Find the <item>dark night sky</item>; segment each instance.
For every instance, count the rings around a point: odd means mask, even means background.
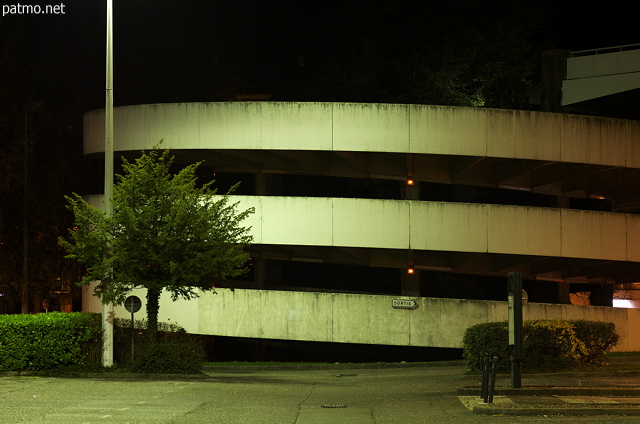
[[[268,91],[278,78],[287,78],[287,71],[295,68],[309,28],[329,29],[338,16],[353,20],[355,27],[367,20],[384,22],[403,30],[403,20],[418,15],[452,20],[451,31],[456,31],[456,16],[450,16],[450,9],[440,6],[451,2],[422,2],[418,8],[411,2],[362,2],[362,7],[345,7],[344,2],[298,3],[297,8],[278,6],[272,2],[254,1],[237,2],[202,0],[179,1],[175,0],[114,0],[115,66],[115,104],[167,101],[209,100],[220,72],[234,73],[231,63],[243,63],[253,75],[252,82],[243,88],[248,92]],[[14,51],[20,66],[31,68],[34,72],[23,94],[26,102],[31,97],[49,97],[49,102],[77,106],[81,109],[102,108],[104,85],[105,1],[69,0],[64,2],[66,14],[53,16],[16,15],[0,18],[0,36]],[[577,50],[640,42],[636,28],[637,10],[629,10],[629,2],[586,3],[586,2],[541,1],[522,1],[523,4],[546,4],[545,21],[539,36],[543,46]],[[487,1],[480,3],[494,4],[499,2]],[[51,1],[39,4],[55,4]]]
[[[114,0],[114,99],[116,105],[184,101],[215,101],[232,99],[234,93],[273,93],[273,100],[304,100],[389,101],[388,79],[395,79],[396,85],[419,94],[424,87],[416,88],[437,67],[440,54],[450,48],[476,56],[474,66],[481,62],[487,52],[500,55],[503,46],[521,46],[524,39],[533,52],[554,48],[580,50],[640,42],[637,21],[640,4],[630,7],[629,2],[611,1],[604,3],[549,0],[456,0],[336,1],[283,3],[251,0]],[[97,192],[102,186],[100,163],[82,155],[82,113],[104,107],[105,79],[105,0],[27,0],[21,4],[64,5],[65,15],[7,15],[0,18],[0,237],[0,286],[8,281],[19,281],[20,248],[22,240],[22,200],[22,167],[25,121],[24,105],[42,99],[45,110],[33,113],[30,122],[31,163],[26,213],[31,231],[48,237],[32,238],[32,268],[41,270],[40,283],[45,284],[51,276],[71,275],[78,270],[62,264],[56,238],[66,233],[71,218],[64,209],[64,194]],[[343,61],[357,79],[384,62],[376,71],[372,97],[367,83],[343,98],[335,98],[336,90],[323,98],[315,98],[337,80],[322,79],[323,73]],[[538,10],[540,5],[547,6],[534,32],[515,36],[521,22],[530,22],[528,12]],[[418,68],[431,60],[417,79],[397,78],[409,73],[407,62]],[[499,47],[483,45],[487,33]],[[513,59],[506,67],[522,73]],[[305,68],[298,67],[301,51],[305,59]],[[463,40],[471,41],[473,49],[466,48]],[[354,94],[366,94],[360,99],[348,97]],[[4,0],[4,7],[19,1]],[[315,71],[314,79],[304,79]],[[336,61],[327,65],[326,57]]]
[[[540,25],[530,37],[539,49],[559,48],[577,50],[640,42],[636,21],[640,5],[629,7],[629,2],[613,1],[598,4],[573,1],[498,0],[398,1],[352,1],[298,2],[293,7],[288,4],[250,0],[235,2],[212,0],[114,0],[114,100],[116,105],[184,101],[216,101],[233,99],[233,93],[273,93],[272,100],[309,100],[388,101],[384,99],[316,98],[317,90],[303,94],[296,85],[286,83],[300,77],[299,57],[304,51],[306,73],[323,61],[317,51],[357,50],[369,40],[385,54],[397,54],[388,63],[408,57],[416,50],[441,45],[470,26],[484,32],[504,24],[503,10],[532,10],[544,7]],[[80,152],[82,113],[104,107],[106,0],[64,0],[60,3],[34,0],[33,4],[48,5],[64,4],[64,15],[7,15],[0,18],[0,114],[12,108],[19,117],[24,104],[42,99],[60,127],[73,130],[66,142]],[[370,64],[360,65],[351,65],[366,73]],[[404,67],[396,67],[393,72],[402,72]]]

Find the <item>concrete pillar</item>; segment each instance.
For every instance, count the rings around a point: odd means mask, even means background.
[[[266,273],[267,269],[266,260],[261,257],[254,257],[254,267],[255,289],[266,289]]]
[[[592,306],[607,306],[611,307],[613,299],[613,284],[592,284],[591,291],[590,302]]]
[[[558,203],[557,201],[558,208],[566,209],[570,208],[570,199],[568,196],[564,196],[560,195],[559,197],[558,195]]]
[[[420,200],[420,182],[412,179],[413,183],[408,185],[406,181],[401,183],[402,185],[401,189],[402,191],[402,199],[407,200]]]
[[[282,261],[272,260],[265,260],[264,284],[264,288],[267,288],[271,286],[275,286],[282,285],[283,281],[282,277],[283,271]]]
[[[561,112],[562,108],[561,104],[562,100],[562,81],[566,79],[567,69],[567,60],[569,52],[565,50],[550,50],[542,53],[541,62],[541,80],[540,105],[541,111],[552,112]]]
[[[402,281],[401,288],[403,296],[420,296],[420,271],[414,269],[413,273],[411,274],[404,270],[402,274]]]
[[[255,174],[256,195],[281,195],[282,189],[282,179],[280,174],[260,173],[260,172]]]
[[[565,282],[558,282],[557,285],[557,303],[562,304],[570,304],[570,284]]]

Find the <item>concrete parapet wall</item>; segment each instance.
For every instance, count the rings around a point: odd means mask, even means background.
[[[478,323],[507,320],[507,302],[451,299],[350,294],[241,290],[219,290],[219,295],[207,295],[199,300],[199,333],[231,336],[352,343],[461,348],[465,329]],[[631,328],[638,328],[640,310],[552,304],[529,303],[523,308],[524,319],[582,319],[615,323],[621,339],[617,349],[622,351],[631,350],[640,350],[640,340],[632,337]],[[419,306],[415,309],[396,309],[392,307],[392,299],[413,299]]]
[[[231,202],[239,202],[238,209],[255,208],[255,212],[242,223],[250,228],[254,244],[269,244],[404,249],[550,256],[640,262],[640,215],[520,206],[398,200],[257,196],[230,196]],[[101,208],[103,195],[85,196],[90,204]]]
[[[638,148],[640,125],[634,121],[527,111],[419,105],[358,103],[231,102],[227,103],[188,103],[139,105],[114,108],[115,151],[137,151],[150,148],[164,138],[163,148],[182,149],[208,149],[342,151],[384,152],[514,158],[633,167],[640,167]],[[84,114],[84,149],[87,154],[103,152],[104,146],[104,110],[97,110]]]
[[[256,211],[242,223],[250,229],[254,244],[270,244],[405,249],[551,256],[640,262],[640,215],[520,206],[397,200],[261,196],[230,196],[231,203],[239,202],[238,211],[254,207]],[[92,206],[102,207],[102,194],[84,197]]]
[[[310,245],[493,253],[602,259],[640,262],[640,216],[616,213],[502,205],[369,199],[238,196],[231,196],[232,202],[239,202],[239,210],[255,207],[255,213],[245,221],[245,225],[252,227],[251,233],[256,244]]]
[[[507,320],[507,302],[357,294],[235,289],[217,289],[217,295],[209,292],[194,300],[172,302],[167,294],[162,297],[159,320],[177,323],[192,333],[223,336],[308,341],[458,348],[462,348],[462,339],[467,328],[478,323]],[[640,310],[604,307],[588,307],[571,305],[527,303],[523,311],[524,319],[582,319],[614,323],[620,336],[617,351],[640,351],[640,339],[637,335],[640,328]],[[394,299],[414,300],[419,306],[415,309],[396,309],[391,306]],[[130,314],[120,305],[116,310],[116,317],[129,318]],[[144,306],[135,318],[145,317]],[[99,312],[99,302],[94,304],[94,312]],[[140,290],[137,295],[144,301],[144,293]]]

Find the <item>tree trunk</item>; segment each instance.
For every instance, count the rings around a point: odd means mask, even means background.
[[[148,289],[146,297],[147,297],[147,304],[148,334],[147,339],[154,343],[158,341],[158,322],[159,300],[162,289],[153,288],[155,289]]]

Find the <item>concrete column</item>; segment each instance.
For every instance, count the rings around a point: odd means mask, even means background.
[[[406,182],[402,182],[402,199],[407,200],[420,200],[420,182],[413,180],[413,184],[410,185]]]
[[[420,271],[414,269],[414,273],[410,274],[405,270],[403,271],[402,276],[402,283],[401,288],[403,296],[420,296]]]
[[[570,284],[565,282],[558,282],[557,285],[557,303],[562,304],[570,304]]]
[[[280,195],[282,191],[282,186],[281,175],[277,174],[261,173],[260,172],[255,174],[256,195]]]
[[[591,288],[591,292],[590,301],[592,306],[607,306],[611,307],[613,299],[613,284],[593,284]]]
[[[254,267],[255,289],[266,289],[266,284],[267,262],[264,258],[260,257],[254,257]]]
[[[570,199],[569,197],[560,195],[559,197],[558,195],[558,202],[557,204],[559,208],[568,209],[570,206]]]
[[[541,62],[541,78],[540,107],[542,111],[551,112],[562,112],[561,104],[562,100],[562,81],[566,79],[567,71],[567,59],[570,52],[563,50],[550,50],[542,53]]]
[[[274,286],[282,285],[282,262],[275,260],[265,260],[264,283],[264,288],[268,288],[270,286]]]

